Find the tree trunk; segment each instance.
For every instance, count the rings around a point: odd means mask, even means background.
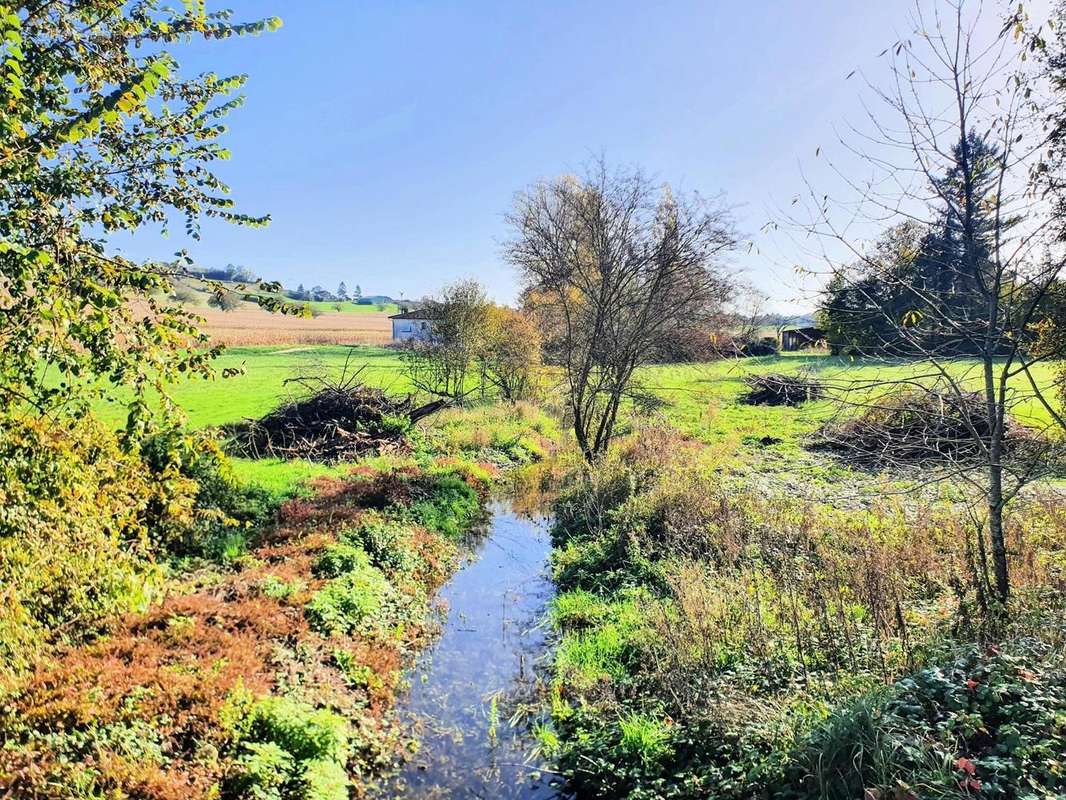
[[[997,595],[1000,601],[1004,602],[1008,599],[1010,590],[1007,556],[1003,526],[1003,503],[1001,454],[1002,446],[998,441],[993,443],[993,447],[990,451],[989,468],[989,487],[988,496],[989,528]]]

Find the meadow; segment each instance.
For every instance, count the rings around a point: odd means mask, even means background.
[[[779,407],[747,405],[745,377],[762,373],[806,374],[863,396],[884,381],[926,375],[927,364],[800,355],[644,367],[639,386],[659,399],[627,407],[619,437],[606,458],[590,469],[569,445],[548,371],[541,405],[494,403],[442,410],[404,431],[399,449],[332,466],[301,460],[233,458],[196,469],[212,509],[159,545],[159,561],[131,563],[133,588],[117,592],[116,606],[135,613],[102,615],[107,635],[72,642],[12,694],[0,730],[14,745],[0,753],[0,776],[15,776],[25,791],[59,783],[170,799],[169,786],[189,787],[188,797],[358,798],[392,769],[399,753],[418,749],[390,715],[408,664],[433,636],[433,594],[458,565],[456,542],[481,519],[491,490],[526,483],[553,507],[551,574],[558,592],[546,615],[556,650],[543,664],[539,694],[506,711],[530,725],[537,759],[551,763],[583,798],[716,798],[970,797],[972,785],[1007,787],[989,797],[1008,797],[1019,773],[1034,777],[1042,800],[1066,783],[1054,761],[1066,727],[1066,695],[1053,672],[1066,638],[1061,622],[1066,523],[1055,487],[1038,486],[1009,515],[1016,598],[1009,619],[978,615],[983,599],[967,586],[975,567],[972,525],[951,499],[908,492],[911,476],[860,470],[805,445],[822,424],[841,412],[832,399]],[[400,396],[411,391],[398,351],[386,347],[291,346],[230,347],[217,363],[219,377],[182,382],[171,392],[193,428],[207,429],[257,417],[308,390],[300,379],[351,376]],[[1040,407],[1026,401],[1019,408],[1040,425]],[[951,368],[969,376],[975,364],[958,360]],[[119,409],[102,407],[99,416],[117,423]],[[40,594],[57,591],[44,571]]]
[[[788,481],[795,473],[804,472],[804,483],[820,483],[828,490],[839,489],[841,481],[869,477],[853,473],[835,459],[804,449],[803,442],[828,420],[841,413],[840,404],[827,399],[798,406],[752,406],[739,401],[747,391],[746,376],[772,373],[805,374],[834,386],[851,387],[853,403],[875,391],[879,382],[932,374],[929,365],[918,362],[874,359],[864,361],[818,354],[785,354],[777,356],[696,364],[675,364],[644,367],[637,377],[642,388],[660,397],[663,405],[635,423],[644,424],[658,420],[709,446],[704,457],[713,458],[726,472],[740,476],[754,472]],[[239,369],[243,372],[233,377],[190,381],[175,388],[173,395],[194,427],[216,426],[260,416],[302,390],[290,380],[302,376],[338,376],[358,369],[362,381],[399,395],[412,391],[398,353],[393,349],[368,346],[296,346],[230,347],[217,362],[218,370]],[[235,459],[237,474],[272,487],[287,486],[300,479],[329,471],[325,466],[303,462]],[[1041,428],[1050,421],[1047,413],[1019,381],[1019,420]],[[960,360],[951,365],[977,383],[976,362]],[[1054,378],[1052,367],[1043,365],[1038,372],[1042,385],[1050,386]]]

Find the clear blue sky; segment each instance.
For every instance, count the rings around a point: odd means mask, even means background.
[[[696,0],[551,2],[352,0],[222,0],[244,17],[279,15],[283,29],[263,37],[197,44],[177,51],[186,69],[250,73],[246,106],[231,116],[228,143],[235,156],[220,169],[244,212],[274,216],[266,231],[206,223],[201,243],[143,233],[115,243],[133,257],[165,257],[184,245],[207,267],[238,263],[286,284],[361,285],[365,293],[419,296],[459,277],[477,276],[501,302],[514,298],[515,277],[499,257],[499,241],[507,234],[502,217],[516,191],[543,177],[577,169],[590,154],[602,152],[612,163],[637,163],[659,179],[710,194],[723,191],[760,252],[739,252],[733,262],[783,310],[810,307],[789,268],[798,256],[758,235],[761,224],[801,188],[800,165],[818,175],[815,148],[833,145],[833,126],[861,115],[862,84],[844,77],[857,66],[877,74],[879,52],[907,28],[909,1],[859,2],[852,0]]]

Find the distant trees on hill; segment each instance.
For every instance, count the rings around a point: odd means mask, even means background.
[[[349,293],[345,282],[341,281],[336,292],[331,292],[318,284],[307,290],[302,282],[293,290],[286,290],[285,295],[290,299],[301,302],[320,302],[333,303],[354,302],[359,305],[378,305],[380,310],[385,310],[386,305],[394,303],[392,298],[385,295],[363,296],[360,286],[358,285]]]
[[[228,281],[242,283],[255,283],[260,279],[249,267],[229,264],[225,267],[220,269],[205,269],[198,267],[189,268],[188,272],[192,275],[205,280]]]

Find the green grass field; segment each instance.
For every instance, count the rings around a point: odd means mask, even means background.
[[[666,365],[646,368],[639,375],[644,385],[670,402],[665,414],[687,434],[712,443],[731,436],[768,435],[793,443],[814,430],[841,407],[838,402],[828,399],[796,407],[749,406],[737,401],[746,391],[744,380],[746,376],[771,373],[805,374],[832,387],[838,395],[848,388],[848,402],[858,404],[880,390],[877,384],[919,379],[928,384],[938,374],[936,368],[927,362],[900,360],[859,360],[821,355],[788,354],[771,357],[721,361],[704,364]],[[1039,428],[1051,423],[1050,413],[1036,399],[1024,377],[1019,376],[1011,385],[1017,396],[1012,410],[1020,422]],[[980,366],[975,360],[956,360],[949,365],[952,374],[974,390],[981,386]],[[1043,364],[1034,369],[1039,384],[1045,388],[1054,385],[1054,365]]]
[[[802,470],[811,481],[831,484],[846,476],[841,464],[802,448],[804,440],[841,409],[834,401],[824,400],[797,407],[750,406],[741,402],[747,375],[772,372],[805,373],[838,387],[857,383],[856,397],[875,390],[863,385],[933,374],[929,365],[918,362],[869,360],[862,361],[819,355],[784,355],[774,357],[649,367],[640,372],[641,383],[667,401],[657,414],[689,435],[710,445],[709,454],[726,472],[780,474]],[[338,377],[347,366],[349,371],[361,368],[361,380],[399,394],[410,390],[397,352],[383,348],[332,346],[231,348],[217,363],[218,369],[241,367],[245,373],[232,378],[196,379],[176,387],[173,394],[194,427],[214,426],[264,414],[301,389],[290,380],[302,375]],[[316,464],[238,460],[236,467],[240,476],[274,488],[285,488],[305,478],[333,471]],[[1047,412],[1030,397],[1021,397],[1017,410],[1021,421],[1040,426],[1050,421]],[[977,362],[959,360],[951,368],[977,386]],[[1038,373],[1042,385],[1051,386],[1054,369],[1044,365]],[[1024,396],[1026,387],[1019,382],[1017,391]]]
[[[193,379],[174,388],[173,396],[186,412],[193,427],[219,425],[265,414],[283,400],[302,391],[290,381],[301,376],[337,378],[342,374],[347,362],[349,371],[360,369],[360,380],[396,393],[406,392],[410,387],[403,374],[399,357],[395,351],[384,348],[335,346],[292,346],[288,347],[237,347],[228,349],[215,363],[219,375],[226,368],[243,368],[243,374],[228,378],[218,377],[212,380]]]

